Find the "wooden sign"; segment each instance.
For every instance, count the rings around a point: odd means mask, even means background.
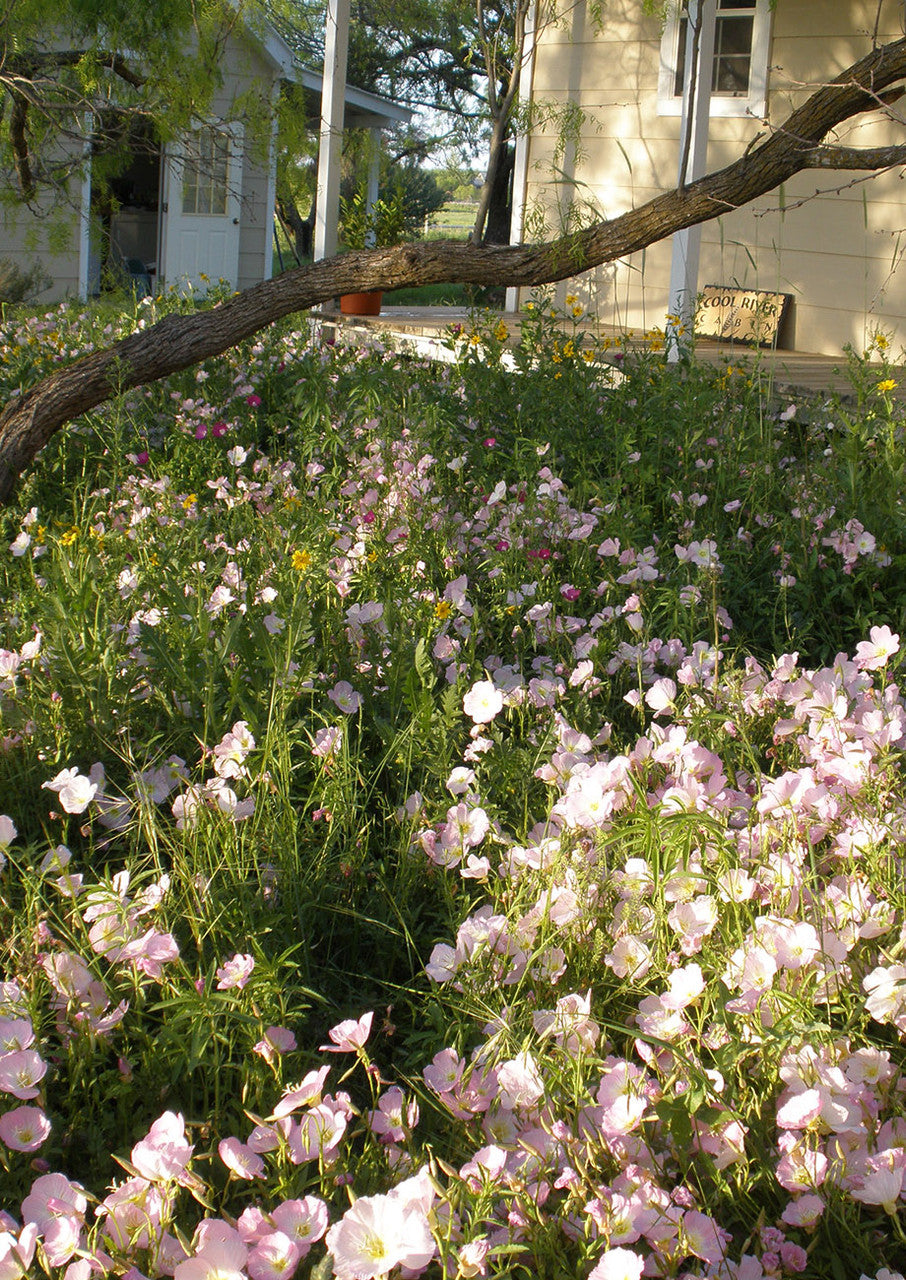
[[[725,286],[708,285],[703,288],[696,320],[696,331],[699,336],[719,338],[771,346],[776,345],[778,330],[790,295]]]

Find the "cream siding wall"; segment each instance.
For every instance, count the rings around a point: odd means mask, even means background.
[[[790,293],[796,299],[784,340],[799,349],[837,353],[848,341],[863,347],[875,328],[906,331],[906,263],[897,270],[906,242],[902,179],[897,172],[849,185],[855,174],[810,172],[798,176],[782,190],[704,226],[700,283],[732,283]],[[532,94],[537,105],[574,103],[586,114],[577,148],[559,148],[554,129],[538,130],[530,140],[528,205],[530,227],[543,209],[549,233],[562,228],[569,203],[585,217],[611,217],[638,206],[676,182],[680,120],[656,114],[661,32],[657,21],[641,17],[639,0],[610,0],[602,32],[593,31],[583,4],[573,10],[570,23],[540,33]],[[778,0],[772,28],[769,118],[777,125],[807,94],[869,50],[877,0]],[[664,324],[671,243],[662,242],[622,262],[610,264],[559,288],[561,298],[572,288],[597,309],[601,320],[632,328]],[[710,125],[709,169],[735,160],[763,125],[751,119],[713,118]],[[838,137],[853,146],[903,142],[904,130],[875,116]],[[896,0],[885,0],[881,10],[880,40],[901,38],[903,6]],[[557,166],[575,185],[551,181]]]

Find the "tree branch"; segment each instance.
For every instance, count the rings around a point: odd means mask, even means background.
[[[13,154],[14,166],[22,200],[28,204],[34,197],[36,188],[30,158],[26,131],[27,125],[28,99],[17,91],[10,91],[11,107],[9,126],[9,139]]]
[[[58,68],[78,65],[87,55],[87,50],[63,50],[59,51],[31,53],[26,57],[16,58],[11,61],[12,68],[19,74],[33,80],[35,72],[46,72]],[[98,50],[91,53],[101,65],[111,71],[126,83],[135,88],[144,88],[146,80],[136,72],[122,55],[112,50]]]
[[[866,148],[827,145],[814,148],[809,154],[807,168],[814,169],[866,170],[879,171],[901,164],[906,165],[906,145],[894,145],[886,147]]]

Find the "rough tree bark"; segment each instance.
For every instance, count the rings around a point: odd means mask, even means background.
[[[210,310],[184,316],[171,315],[147,329],[74,361],[8,402],[0,415],[0,503],[9,500],[19,475],[64,423],[114,397],[119,391],[159,379],[223,351],[287,315],[347,292],[453,282],[527,287],[553,282],[631,253],[688,226],[712,219],[768,192],[805,169],[879,170],[906,163],[906,145],[868,149],[837,147],[823,143],[830,130],[846,120],[890,102],[892,89],[906,78],[906,39],[879,47],[816,92],[777,129],[733,163],[678,190],[672,190],[615,219],[595,224],[568,238],[537,245],[483,246],[441,241],[354,252],[293,270],[245,291]]]

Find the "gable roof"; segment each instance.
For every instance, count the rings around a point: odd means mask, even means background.
[[[270,23],[265,22],[245,28],[280,77],[302,87],[307,113],[312,122],[320,119],[323,73],[299,65],[293,50]],[[346,84],[344,128],[387,128],[407,123],[412,119],[413,111],[381,95]]]
[[[387,128],[407,123],[412,119],[413,111],[380,95],[363,90],[347,84],[345,88],[345,103],[344,124],[345,128]],[[307,109],[312,120],[320,119],[323,74],[306,68],[299,68],[294,78],[296,83],[302,86]]]

